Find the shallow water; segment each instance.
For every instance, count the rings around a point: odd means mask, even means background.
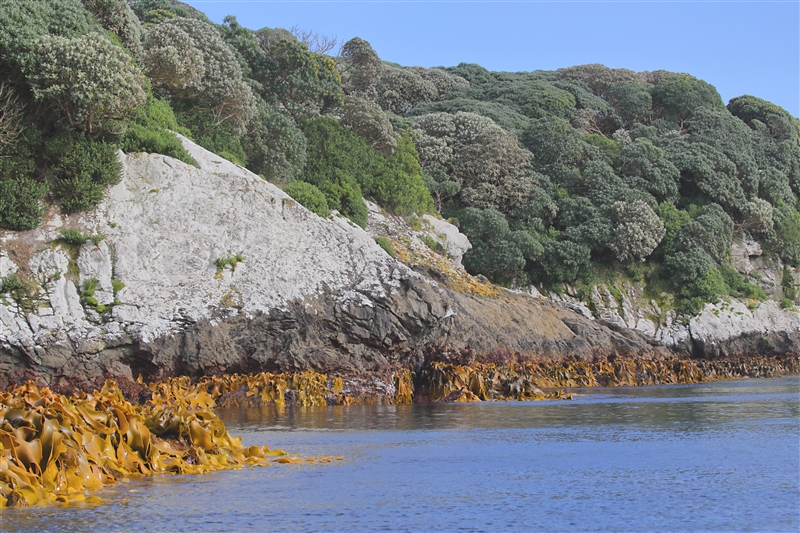
[[[777,379],[731,381],[697,385],[581,390],[573,401],[387,406],[346,406],[282,409],[268,408],[219,412],[233,434],[243,435],[245,444],[263,444],[308,456],[341,455],[346,460],[330,464],[268,466],[196,476],[158,476],[118,485],[99,493],[105,503],[91,507],[14,509],[0,512],[0,531],[529,531],[798,531],[800,527],[800,375]]]

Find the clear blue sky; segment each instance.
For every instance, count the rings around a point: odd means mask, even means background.
[[[228,14],[236,16],[240,24],[249,28],[297,26],[340,38],[340,43],[357,36],[369,41],[382,59],[408,66],[451,66],[463,62],[477,63],[491,70],[520,71],[547,70],[587,63],[600,63],[617,68],[687,72],[714,85],[725,102],[736,96],[751,94],[780,105],[796,116],[800,116],[800,0],[776,1],[388,1],[373,0],[351,1],[192,0],[188,2],[218,23]]]

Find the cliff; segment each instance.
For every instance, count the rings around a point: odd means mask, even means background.
[[[58,388],[93,385],[107,377],[157,379],[179,374],[197,375],[239,371],[292,371],[308,369],[364,381],[365,386],[391,393],[393,373],[402,368],[419,367],[425,360],[455,358],[491,361],[511,354],[536,361],[587,360],[609,357],[671,358],[670,345],[686,356],[749,354],[752,346],[735,344],[743,334],[786,340],[772,347],[797,352],[798,316],[763,305],[766,314],[743,313],[730,323],[772,320],[768,335],[756,326],[727,331],[723,316],[707,338],[690,329],[692,349],[680,335],[656,339],[606,320],[593,320],[551,301],[494,288],[486,295],[451,282],[438,268],[410,267],[387,254],[368,232],[337,216],[324,220],[300,206],[279,189],[250,172],[182,139],[198,168],[161,155],[119,153],[125,175],[95,210],[67,217],[50,211],[43,226],[32,231],[1,233],[0,278],[14,272],[22,287],[0,296],[0,386],[30,378]],[[468,245],[452,226],[434,219],[426,222],[427,228],[455,258]],[[74,228],[89,235],[104,235],[74,247],[58,241],[61,229]],[[386,234],[390,219],[372,208],[369,230]],[[728,351],[709,350],[716,341],[727,343]],[[463,269],[450,267],[466,280]]]

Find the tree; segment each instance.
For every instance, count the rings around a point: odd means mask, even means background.
[[[163,87],[170,91],[186,89],[192,87],[201,90],[201,81],[205,73],[205,69],[202,52],[196,47],[192,37],[177,25],[163,23],[156,26],[148,32],[144,44],[145,51],[142,62],[145,73],[156,87]]]
[[[462,77],[451,73],[441,68],[434,68],[412,67],[409,70],[420,76],[424,80],[433,84],[436,89],[439,99],[451,92],[462,88],[466,88],[470,85],[468,81]]]
[[[435,101],[438,97],[438,92],[435,85],[409,69],[384,66],[377,89],[378,97],[377,101],[381,108],[399,115],[403,115],[418,104]]]
[[[296,25],[288,31],[301,43],[304,44],[309,51],[316,54],[325,54],[336,47],[338,40],[335,36],[331,37],[312,30],[303,29]]]
[[[527,261],[537,261],[542,255],[543,249],[540,243],[528,233],[523,231],[512,231],[503,215],[494,209],[484,209],[468,208],[458,212],[459,229],[468,236],[473,247],[464,257],[465,268],[472,274],[482,273],[495,282],[508,283],[520,279],[523,274]]]
[[[303,133],[290,116],[275,106],[261,104],[258,115],[248,125],[248,133],[243,140],[247,161],[247,167],[254,172],[263,175],[268,181],[290,182],[301,178],[307,161],[307,150],[306,139]]]
[[[664,157],[664,152],[646,138],[639,138],[633,142],[623,147],[615,159],[614,164],[623,180],[630,187],[650,194],[660,201],[676,201],[678,197],[678,184],[680,177],[680,172],[677,167]]]
[[[615,109],[626,125],[629,127],[637,123],[644,123],[648,122],[651,114],[652,102],[652,98],[649,92],[644,85],[631,81],[619,81],[611,84],[605,94],[607,100]]]
[[[348,94],[360,96],[374,101],[377,97],[376,87],[380,79],[382,70],[382,62],[368,41],[355,37],[343,45],[340,54],[342,60],[340,69],[342,77],[342,86]]]
[[[333,59],[309,51],[305,45],[294,40],[281,40],[274,44],[267,46],[262,42],[265,58],[263,69],[254,71],[253,76],[263,87],[261,94],[268,103],[272,102],[280,104],[295,118],[304,113],[321,112],[341,105],[343,98],[340,76]]]
[[[771,135],[777,140],[793,139],[797,141],[800,137],[800,121],[781,107],[751,95],[744,95],[730,100],[727,108],[732,114],[745,122],[753,128],[753,121],[758,121],[768,126]]]
[[[27,56],[24,66],[24,71],[36,99],[46,102],[59,112],[61,117],[72,126],[92,134],[97,134],[124,120],[146,102],[145,79],[122,48],[113,44],[103,36],[93,33],[81,37],[69,38],[53,36],[44,36],[37,40],[31,53]]]
[[[0,81],[0,149],[7,144],[13,143],[22,131],[23,106],[12,87],[6,81]]]
[[[377,104],[357,96],[345,96],[342,112],[342,124],[349,128],[355,133],[365,139],[378,152],[388,156],[392,154],[397,146],[397,139],[391,123],[386,115]]]
[[[119,38],[123,45],[137,57],[142,53],[142,29],[140,21],[125,0],[82,0],[86,9],[94,15],[97,20],[105,29],[110,31]]]
[[[680,123],[693,116],[696,109],[700,107],[706,107],[717,108],[724,107],[722,100],[715,87],[703,81],[686,74],[674,74],[665,77],[652,89],[653,106],[659,108],[663,116],[676,120]]]
[[[610,87],[617,82],[638,82],[643,81],[643,75],[627,69],[613,69],[601,64],[586,64],[566,68],[562,68],[557,70],[558,75],[563,78],[583,83],[586,86],[597,96],[604,96]]]
[[[258,111],[255,96],[243,78],[240,65],[233,51],[226,43],[213,25],[197,19],[177,17],[163,22],[151,31],[145,42],[145,63],[147,72],[155,73],[154,83],[165,85],[174,99],[180,101],[178,107],[191,113],[208,111],[212,118],[207,127],[212,128],[228,123],[235,133],[241,134],[246,131],[246,126]],[[198,54],[202,57],[202,61],[198,61]]]
[[[665,233],[664,225],[658,216],[648,204],[640,200],[636,200],[632,202],[614,202],[612,212],[616,225],[614,232],[614,238],[611,243],[611,247],[619,261],[624,262],[629,260],[642,261],[653,252],[661,241]]]
[[[452,181],[462,186],[459,196],[466,205],[484,208],[491,207],[504,211],[519,202],[524,200],[535,186],[529,174],[531,166],[531,153],[519,147],[515,136],[499,127],[490,119],[476,114],[459,112],[455,114],[435,113],[417,118],[415,122],[422,134],[417,141],[421,165],[437,182]]]
[[[579,135],[566,119],[555,117],[548,117],[532,121],[521,137],[522,142],[533,154],[533,159],[538,168],[545,167],[549,165],[560,164],[571,166],[576,165],[580,160],[582,155]]]

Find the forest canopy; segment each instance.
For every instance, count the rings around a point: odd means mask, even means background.
[[[362,226],[368,221],[363,196],[398,214],[435,212],[456,221],[474,245],[463,261],[468,271],[508,286],[549,285],[592,280],[598,270],[645,271],[647,281],[665,286],[678,295],[680,310],[691,313],[721,296],[763,297],[751,281],[730,266],[730,248],[734,236],[744,232],[789,265],[800,267],[800,121],[776,105],[747,94],[724,103],[713,85],[687,74],[663,71],[637,72],[595,64],[532,72],[491,72],[474,63],[438,68],[406,67],[382,61],[368,41],[355,37],[336,48],[335,41],[310,31],[275,28],[247,29],[231,16],[217,26],[194,8],[175,0],[0,0],[0,227],[20,231],[38,226],[49,203],[68,213],[92,208],[121,176],[115,151],[161,153],[193,164],[175,132],[277,184],[321,217],[334,210]]]

